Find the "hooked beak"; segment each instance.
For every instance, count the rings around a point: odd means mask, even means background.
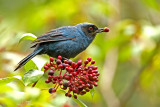
[[[109,28],[107,27],[103,28],[97,28],[99,29],[95,32],[98,33],[105,32],[109,32]]]

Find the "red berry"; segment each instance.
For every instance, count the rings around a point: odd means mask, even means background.
[[[53,69],[52,71],[51,69],[48,73],[48,75],[53,75],[54,73]]]
[[[88,67],[85,67],[84,70],[88,70]]]
[[[94,64],[95,62],[95,60],[93,60],[92,59],[91,64]]]
[[[97,66],[93,66],[93,70],[95,70],[99,68]]]
[[[45,80],[45,83],[49,83],[51,81],[49,80]]]
[[[50,64],[46,64],[46,66],[50,67]]]
[[[54,60],[54,58],[52,57],[50,57],[50,62],[53,62]]]
[[[70,66],[75,67],[76,63],[75,65],[75,62],[72,62],[72,65]]]
[[[98,70],[93,70],[93,73],[98,73]]]
[[[64,78],[67,80],[71,79],[70,78],[67,74]]]
[[[91,77],[93,76],[90,74],[88,74],[89,79]]]
[[[74,61],[70,60],[68,62],[69,65],[72,65],[72,62]]]
[[[60,79],[63,77],[60,75],[58,75],[57,78]]]
[[[85,60],[84,63],[85,64],[87,65],[89,62],[88,60]]]
[[[80,79],[83,81],[85,81],[86,78],[82,76],[80,76]]]
[[[87,73],[87,71],[83,71],[83,75],[86,75]]]
[[[86,59],[90,62],[92,59],[93,58],[89,57]]]
[[[94,80],[92,76],[89,76],[89,80],[92,81]]]
[[[65,90],[68,88],[66,87],[61,88],[64,90]]]
[[[109,32],[109,28],[107,27],[105,27],[104,30],[105,32]]]
[[[78,81],[79,85],[83,84],[83,82],[82,81]]]
[[[85,89],[87,88],[85,84],[82,84],[84,90]]]
[[[68,95],[68,97],[71,97],[72,96],[69,92]]]
[[[57,82],[54,80],[51,82],[54,84]]]
[[[80,85],[77,83],[75,83],[75,86],[78,87]]]
[[[96,73],[92,73],[92,76],[96,76]]]
[[[63,85],[64,87],[68,87],[70,85],[66,82],[64,82]]]
[[[82,95],[86,94],[86,91],[81,91],[80,94]]]
[[[98,82],[100,80],[98,78],[94,81]]]
[[[101,73],[97,73],[97,76],[101,75],[99,74]]]
[[[81,71],[82,69],[83,68],[78,68],[78,71]]]
[[[93,87],[93,85],[90,85],[89,89],[92,89]]]
[[[63,85],[63,84],[62,80],[60,83],[59,81],[59,85]]]
[[[99,85],[95,82],[93,83],[96,88],[97,86]]]
[[[69,73],[69,77],[72,77],[74,75],[70,74]]]
[[[65,68],[65,63],[62,63],[62,67],[63,65],[62,70],[66,69]]]
[[[54,78],[50,75],[49,74],[48,79]]]
[[[62,60],[62,56],[58,56],[58,59]]]
[[[90,65],[87,67],[92,69],[93,67],[93,65]]]
[[[65,96],[68,96],[68,93],[65,93]]]
[[[66,60],[63,61],[65,62],[63,63],[68,64],[68,61]]]
[[[74,95],[74,98],[77,99],[77,97],[78,96]]]
[[[82,65],[82,60],[80,60],[76,63],[80,66]]]
[[[69,67],[65,67],[66,71],[69,71]]]
[[[59,59],[57,59],[56,63],[57,65],[61,64],[61,60]]]
[[[74,88],[73,91],[75,93],[79,92],[78,91],[78,89]]]
[[[86,84],[86,87],[90,87],[90,84]]]
[[[63,68],[63,66],[64,65],[60,64],[59,63],[58,68]]]
[[[44,69],[48,70],[50,68],[48,66],[44,66]]]
[[[70,67],[70,65],[69,64],[65,64],[65,67]]]
[[[87,79],[86,78],[85,83],[88,83],[90,81]]]
[[[71,72],[73,71],[73,68],[71,68],[67,69]]]
[[[92,70],[89,70],[88,73],[91,74],[92,74]]]
[[[57,80],[58,77],[56,76],[51,77],[54,79],[52,80]]]
[[[80,85],[78,88],[79,91],[82,91],[83,89],[82,85],[81,87]]]
[[[89,92],[91,90],[87,88],[86,90],[85,88],[86,92]]]
[[[74,77],[75,76],[77,75],[77,72],[74,72],[72,73]]]
[[[56,90],[54,87],[52,90],[53,93],[57,91]]]

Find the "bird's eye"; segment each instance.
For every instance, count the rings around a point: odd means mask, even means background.
[[[89,27],[89,30],[92,31],[93,31],[93,27]]]

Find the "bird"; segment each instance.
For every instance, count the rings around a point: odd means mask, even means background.
[[[73,58],[86,49],[91,43],[94,40],[97,33],[105,32],[109,32],[109,28],[108,27],[100,28],[93,24],[92,23],[84,22],[85,23],[80,23],[74,26],[66,26],[60,27],[56,29],[53,29],[48,32],[41,35],[42,36],[37,37],[37,39],[32,42],[33,46],[30,48],[35,48],[33,52],[20,61],[14,71],[18,70],[20,68],[24,65],[31,59],[37,55],[46,54],[50,56],[51,57],[58,58],[56,57],[61,56],[66,59]]]

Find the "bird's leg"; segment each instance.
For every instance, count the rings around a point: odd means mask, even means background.
[[[68,58],[62,57],[62,61],[64,64],[64,60],[70,60]]]

